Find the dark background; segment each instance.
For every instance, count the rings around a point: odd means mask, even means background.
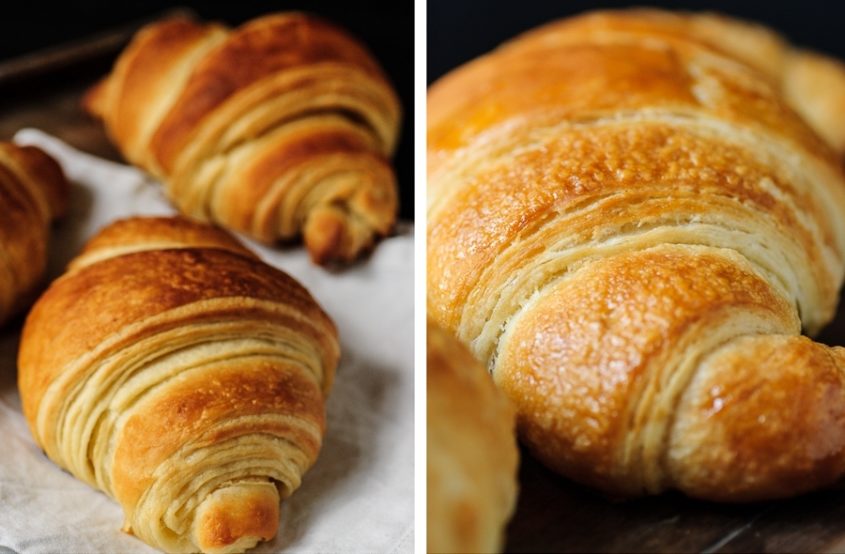
[[[766,1],[659,1],[641,2],[565,0],[486,0],[429,0],[427,17],[428,31],[428,83],[432,82],[453,68],[490,50],[505,40],[521,32],[554,19],[598,8],[620,8],[640,5],[699,11],[717,11],[766,24],[788,37],[793,43],[831,54],[845,60],[845,3],[838,0]]]
[[[397,90],[403,105],[402,136],[394,161],[401,193],[401,217],[408,220],[413,218],[413,45],[414,39],[413,0],[382,1],[360,0],[259,1],[251,0],[165,2],[157,0],[132,1],[116,0],[86,0],[64,3],[23,0],[18,2],[4,2],[0,23],[0,63],[36,51],[77,41],[152,17],[178,7],[186,7],[203,19],[219,20],[234,25],[263,14],[280,11],[295,10],[312,12],[343,26],[364,43],[378,60]],[[0,83],[0,104],[9,104],[17,99],[39,93],[47,88],[65,86],[75,82],[93,82],[108,71],[117,53],[110,54],[56,70],[51,70],[49,74],[12,83]]]

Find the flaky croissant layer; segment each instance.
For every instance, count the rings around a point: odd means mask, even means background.
[[[740,501],[786,496],[829,484],[845,472],[845,350],[817,344],[799,334],[816,332],[832,318],[845,271],[845,179],[841,158],[845,151],[845,70],[839,62],[792,49],[769,30],[719,16],[632,10],[589,14],[544,26],[453,72],[432,87],[429,96],[428,304],[430,314],[472,347],[517,407],[520,436],[541,460],[564,474],[616,494],[635,495],[674,488],[705,499]],[[831,85],[821,92],[810,86],[816,79]]]
[[[36,441],[56,464],[117,500],[125,510],[125,530],[164,552],[241,552],[275,535],[279,520],[279,502],[293,492],[319,452],[325,425],[324,400],[329,390],[339,354],[336,328],[304,288],[286,274],[267,266],[223,231],[184,220],[135,218],[115,223],[97,235],[36,303],[25,324],[19,355],[19,386],[24,412]]]
[[[351,261],[392,229],[398,208],[395,175],[387,160],[396,147],[400,114],[399,101],[377,63],[359,42],[334,26],[307,14],[288,13],[263,16],[235,29],[178,18],[156,23],[144,28],[121,55],[110,75],[91,90],[85,99],[86,110],[104,121],[107,131],[126,158],[164,181],[168,196],[183,213],[197,219],[215,222],[268,243],[302,237],[315,262]]]

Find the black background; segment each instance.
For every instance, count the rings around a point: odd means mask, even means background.
[[[403,104],[402,137],[394,160],[401,193],[401,218],[413,218],[413,55],[414,42],[413,0],[382,1],[362,0],[261,1],[249,0],[167,2],[163,1],[85,0],[73,2],[4,2],[0,18],[0,61],[9,59],[48,47],[54,47],[144,19],[177,7],[187,7],[202,18],[222,21],[234,25],[263,14],[280,11],[295,10],[312,12],[343,26],[364,43],[376,57],[395,86]],[[110,68],[112,58],[90,62],[84,67],[71,67],[49,78],[34,79],[15,85],[14,89],[0,90],[0,101],[8,101],[21,94],[30,94],[49,86],[59,86],[71,79],[92,81]]]
[[[810,0],[784,2],[772,1],[662,1],[640,2],[564,0],[429,0],[427,17],[428,63],[428,82],[432,82],[453,68],[490,50],[505,40],[521,32],[554,19],[598,8],[617,8],[642,5],[699,11],[716,11],[763,23],[775,29],[795,43],[845,59],[845,2],[838,0]]]

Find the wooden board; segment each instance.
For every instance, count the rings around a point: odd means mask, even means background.
[[[623,502],[610,500],[548,470],[523,450],[520,471],[521,490],[516,512],[509,526],[506,547],[507,552],[674,552],[729,553],[752,552],[789,553],[804,552],[845,552],[845,482],[827,490],[787,500],[743,505],[728,505],[696,501],[675,493]],[[835,321],[817,338],[824,344],[845,345],[845,299],[840,299],[840,308]]]

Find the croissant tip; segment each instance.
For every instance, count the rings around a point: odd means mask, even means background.
[[[280,511],[279,507],[280,499],[276,487],[270,483],[234,485],[217,490],[206,498],[197,510],[194,522],[194,544],[205,554],[226,554],[245,551],[262,541],[272,539],[278,530]]]
[[[346,223],[344,216],[335,209],[330,208],[322,210],[318,210],[311,214],[304,230],[304,241],[312,261],[317,265],[325,266],[340,262],[348,262],[356,257],[358,251],[352,251],[344,245],[344,239]]]
[[[107,81],[107,77],[102,79],[87,89],[80,100],[80,105],[83,111],[93,118],[102,119],[105,110],[103,105]]]

